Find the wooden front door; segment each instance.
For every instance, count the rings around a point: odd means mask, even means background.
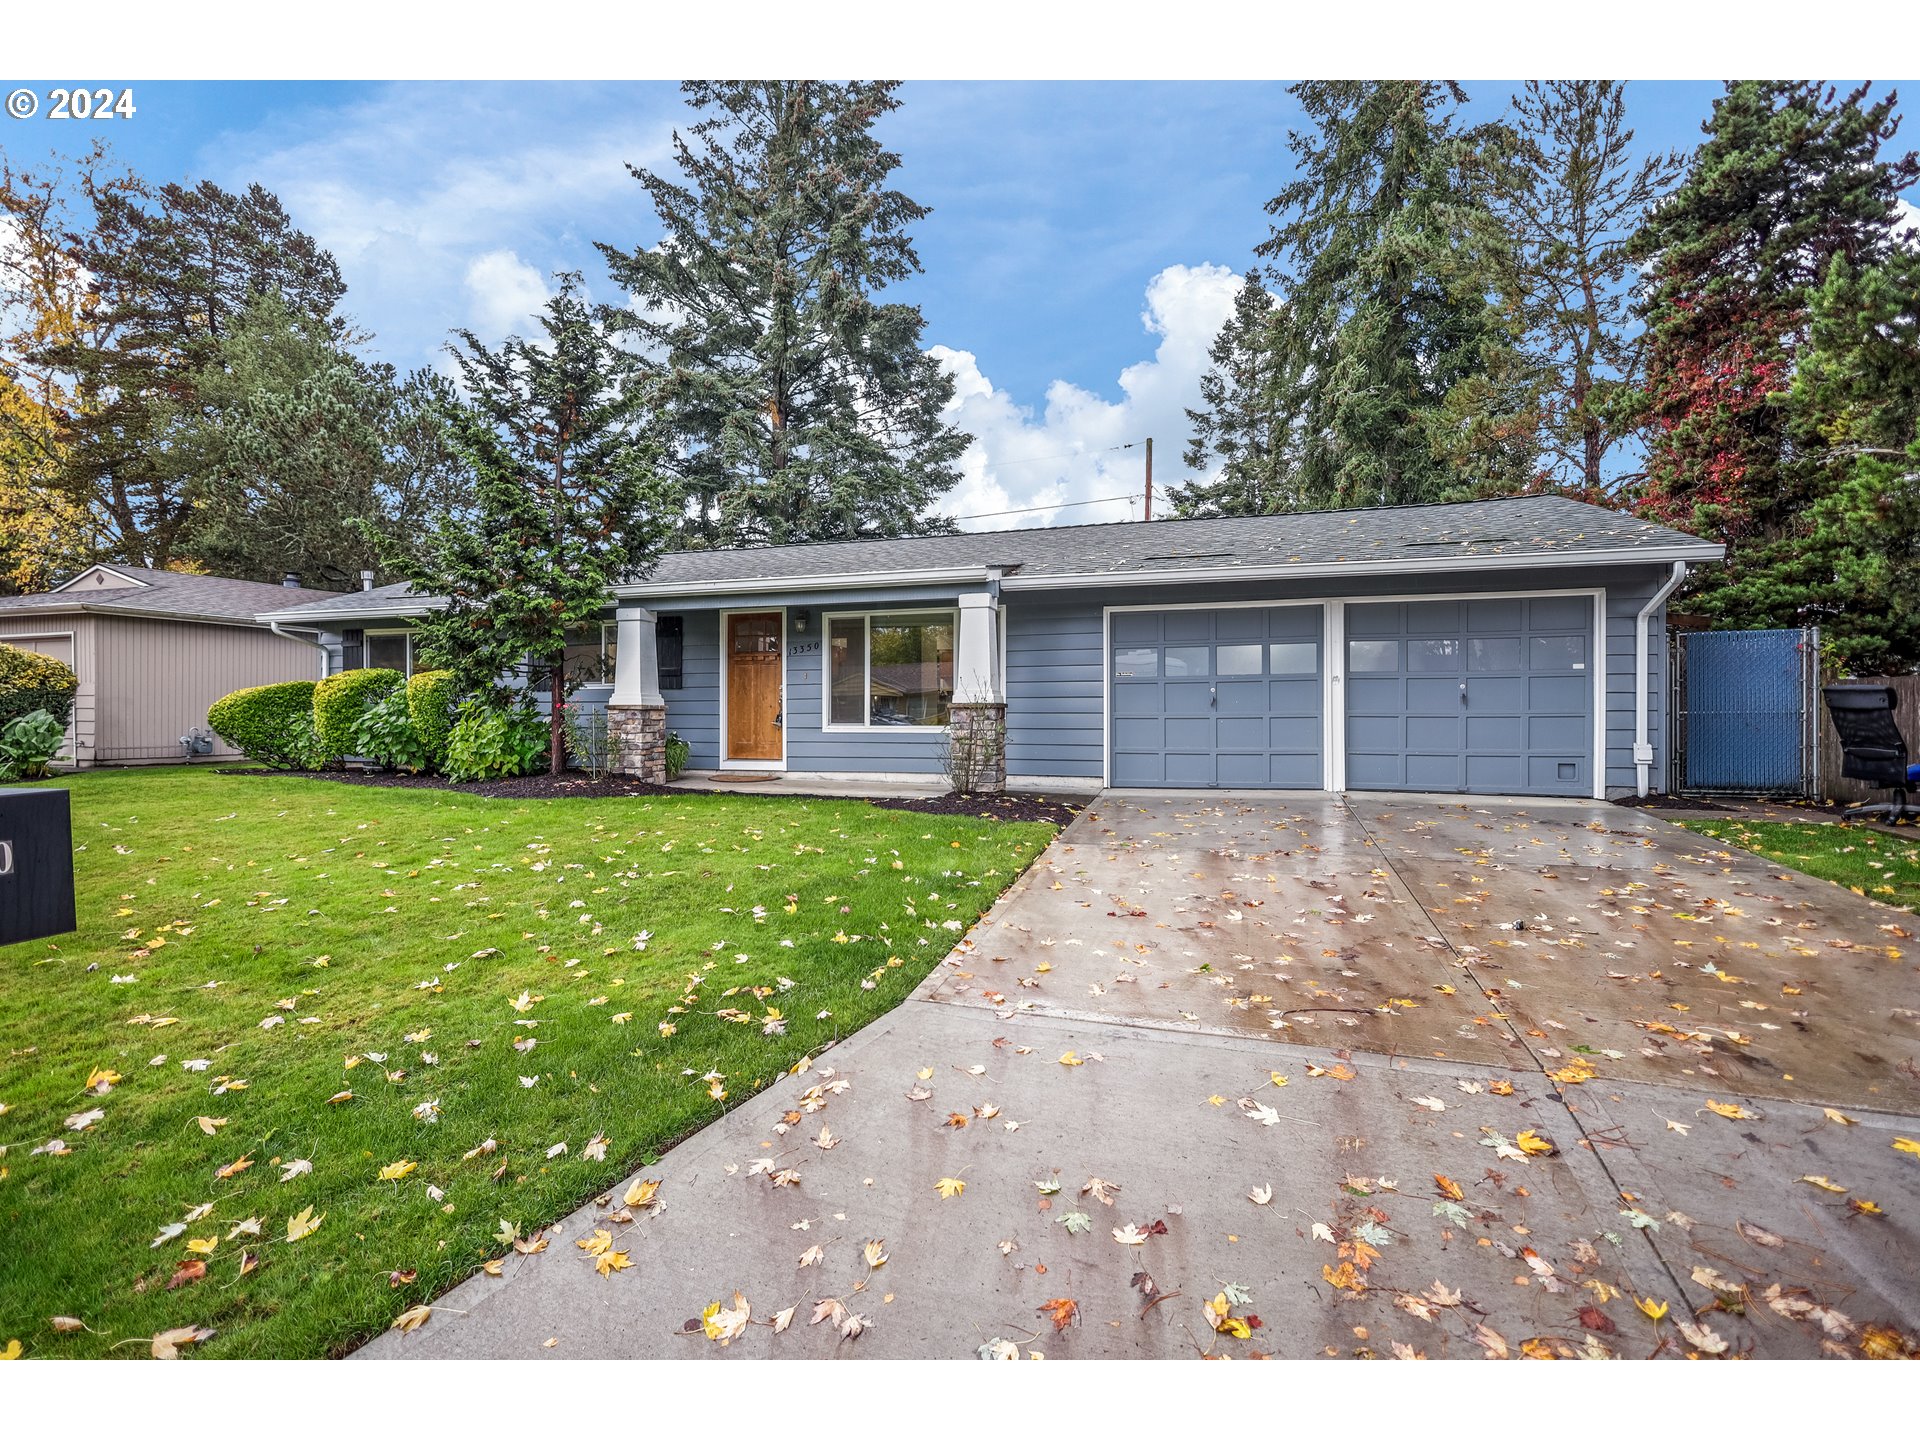
[[[728,615],[727,620],[727,760],[780,761],[784,759],[781,724],[783,650],[782,635],[783,615],[778,612]]]

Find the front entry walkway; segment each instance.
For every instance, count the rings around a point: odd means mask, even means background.
[[[628,1182],[549,1229],[547,1248],[455,1288],[421,1330],[378,1339],[361,1356],[971,1357],[977,1353],[1070,1356],[1876,1354],[1911,1351],[1920,1320],[1920,983],[1909,917],[1630,811],[1592,802],[1109,792],[1087,809],[908,1002],[665,1156],[653,1207],[622,1210]],[[603,1279],[584,1248],[603,1230],[634,1266]]]

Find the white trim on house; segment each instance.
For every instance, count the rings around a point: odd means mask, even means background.
[[[871,723],[872,695],[872,663],[871,630],[875,615],[908,618],[945,616],[954,630],[956,679],[957,683],[959,613],[957,608],[927,607],[919,609],[822,611],[820,615],[821,632],[821,729],[827,733],[897,732],[905,730],[923,732],[945,730],[949,726],[914,726],[876,725]],[[865,693],[863,712],[868,718],[860,723],[832,722],[831,717],[832,687],[832,621],[854,618],[861,619],[865,636],[863,684]]]
[[[1317,564],[1215,567],[1128,572],[1089,572],[1024,576],[1014,572],[1001,580],[1003,590],[1084,589],[1147,585],[1205,584],[1326,578],[1373,574],[1389,575],[1569,568],[1719,559],[1725,553],[1723,547],[1703,542],[1689,546],[1647,547],[1643,549],[1492,555],[1433,556],[1414,560],[1378,561],[1346,560]],[[1180,608],[1169,606],[1149,606],[1136,608]]]
[[[1603,586],[1549,589],[1344,596],[1294,600],[1280,599],[1102,606],[1102,785],[1110,786],[1112,763],[1112,615],[1117,612],[1318,606],[1322,608],[1322,730],[1324,790],[1334,794],[1346,791],[1345,658],[1345,607],[1350,605],[1586,596],[1593,600],[1591,641],[1593,734],[1590,758],[1593,799],[1606,799],[1606,692],[1607,670],[1606,591]]]
[[[668,584],[645,581],[631,582],[610,586],[610,593],[620,599],[661,599],[717,595],[772,593],[795,591],[909,587],[923,585],[957,583],[987,584],[990,579],[990,566],[980,565],[909,571],[865,572],[779,577],[761,577]]]
[[[371,663],[371,648],[367,642],[376,636],[401,636],[405,647],[405,658],[400,673],[410,680],[414,674],[413,633],[409,627],[385,627],[376,629],[362,629],[362,669],[393,668],[384,666],[376,666]]]
[[[254,617],[255,622],[269,623],[277,620],[282,623],[329,630],[343,628],[338,622],[361,622],[415,618],[445,608],[446,602],[436,597],[425,600],[411,600],[384,605],[350,609],[343,608],[317,609],[314,604],[269,612],[259,612]],[[246,623],[241,620],[227,623]]]
[[[719,686],[719,731],[718,742],[721,755],[719,768],[724,771],[757,771],[784,772],[788,769],[786,717],[787,712],[788,614],[786,606],[760,606],[720,609],[719,614],[720,681]],[[778,633],[780,644],[778,671],[780,681],[779,722],[776,726],[779,735],[781,754],[779,760],[732,759],[726,753],[730,745],[729,712],[731,649],[728,632],[729,617],[736,614],[760,615],[777,613],[780,618]]]
[[[95,563],[48,593],[56,594],[70,590],[77,586],[88,576],[97,572],[104,572],[111,575],[133,587],[142,588],[152,588],[152,582],[145,581],[105,563]]]

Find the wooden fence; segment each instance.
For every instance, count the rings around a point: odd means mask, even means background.
[[[1850,802],[1887,799],[1887,792],[1879,787],[1841,776],[1842,748],[1825,705],[1821,704],[1820,774],[1823,789],[1828,800]],[[1914,761],[1920,762],[1920,673],[1888,677],[1848,677],[1850,682],[1882,684],[1893,687],[1897,697],[1895,718]]]

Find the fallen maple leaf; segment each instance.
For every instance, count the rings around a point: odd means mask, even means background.
[[[378,1173],[376,1179],[383,1181],[396,1181],[408,1175],[418,1168],[417,1163],[410,1160],[400,1160],[384,1166]]]
[[[310,1204],[287,1222],[287,1239],[289,1243],[296,1242],[317,1230],[325,1217],[324,1213],[318,1216],[313,1214],[313,1208]]]
[[[1067,1297],[1057,1297],[1046,1301],[1037,1307],[1037,1311],[1051,1319],[1056,1333],[1063,1331],[1070,1325],[1076,1322],[1078,1313],[1078,1301]]]
[[[1798,1178],[1800,1182],[1808,1183],[1832,1193],[1841,1194],[1847,1193],[1847,1187],[1836,1184],[1829,1177],[1817,1175],[1804,1175]]]
[[[427,1323],[432,1313],[431,1305],[417,1304],[401,1312],[388,1328],[406,1333],[411,1333]]]
[[[1255,1187],[1248,1192],[1248,1197],[1254,1204],[1264,1206],[1270,1203],[1274,1192],[1270,1183]]]
[[[650,1208],[658,1203],[656,1196],[662,1182],[658,1180],[635,1180],[629,1187],[622,1199],[622,1204],[629,1207]]]
[[[1729,1119],[1750,1119],[1759,1118],[1735,1102],[1722,1102],[1708,1099],[1705,1103],[1706,1109]]]
[[[613,1272],[630,1268],[632,1263],[627,1252],[619,1250],[608,1250],[595,1257],[595,1268],[603,1278],[610,1278]]]
[[[953,1198],[962,1194],[965,1188],[965,1182],[955,1177],[943,1177],[935,1182],[935,1187],[942,1198]]]
[[[1445,1175],[1436,1173],[1433,1177],[1438,1189],[1451,1200],[1458,1202],[1464,1200],[1464,1193],[1461,1186],[1457,1182]]]

